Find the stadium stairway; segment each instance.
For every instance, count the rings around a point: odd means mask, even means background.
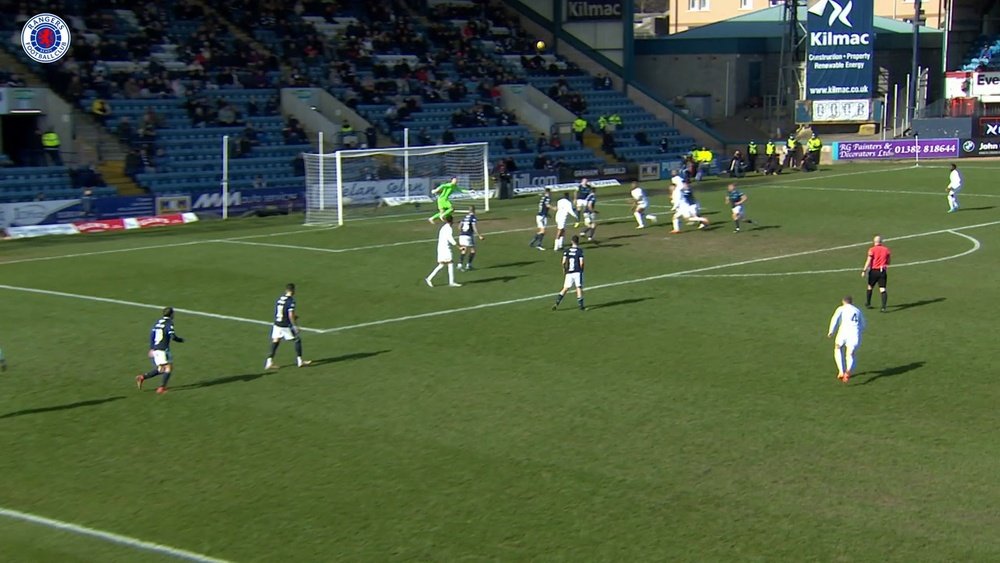
[[[124,159],[119,160],[106,160],[100,163],[97,167],[108,186],[115,188],[119,195],[127,196],[144,194],[146,191],[141,188],[128,176],[124,172]]]

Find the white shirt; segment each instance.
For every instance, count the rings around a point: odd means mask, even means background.
[[[557,217],[573,216],[574,218],[578,218],[574,210],[573,203],[569,199],[563,198],[559,198],[557,202],[557,206],[556,213]]]
[[[438,244],[438,252],[450,252],[450,246],[456,246],[457,244],[453,236],[452,226],[446,223],[439,229]]]
[[[833,334],[836,329],[838,337],[860,337],[866,326],[865,318],[860,309],[850,304],[844,304],[836,309],[831,319],[828,334]]]
[[[962,186],[962,179],[960,174],[957,169],[950,172],[948,188],[954,191],[959,191]]]
[[[686,182],[685,181],[680,175],[676,175],[671,178],[671,181],[672,185],[678,188],[682,187]]]
[[[631,195],[636,202],[643,202],[646,198],[644,191],[641,187],[637,187],[631,190]]]

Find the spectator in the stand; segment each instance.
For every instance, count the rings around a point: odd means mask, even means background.
[[[668,137],[664,135],[661,139],[659,143],[659,153],[668,153],[670,145],[670,141]]]
[[[237,119],[235,109],[231,104],[227,104],[222,107],[219,110],[216,123],[223,127],[236,125]]]
[[[575,137],[578,143],[583,144],[584,138],[585,133],[588,126],[588,122],[581,116],[577,116],[572,125]]]
[[[63,161],[60,152],[61,144],[59,136],[52,128],[48,128],[41,136],[41,140],[44,151],[52,166],[63,166]]]
[[[527,139],[521,134],[517,142],[518,151],[522,153],[526,153],[530,152]]]
[[[134,148],[131,148],[125,158],[124,165],[124,173],[134,180],[137,174],[142,173],[142,166],[138,150]]]
[[[255,117],[259,115],[259,108],[256,97],[252,97],[248,102],[246,106],[247,114],[250,117]]]
[[[549,147],[548,138],[544,132],[538,136],[536,143],[536,152],[540,153],[545,151]]]
[[[621,117],[618,112],[613,112],[608,118],[608,123],[612,125],[617,129],[622,127],[623,122]]]
[[[241,134],[236,142],[237,146],[237,157],[246,157],[250,155],[252,151],[253,145],[252,141],[248,138],[246,134]]]
[[[143,115],[142,126],[148,126],[154,128],[161,128],[163,125],[163,118],[154,111],[153,107],[149,106]]]
[[[267,188],[268,184],[261,174],[255,175],[252,185],[253,189],[260,189]]]
[[[433,142],[426,127],[421,128],[417,135],[416,141],[418,146],[425,146],[432,145]]]
[[[305,177],[305,165],[304,158],[300,152],[292,159],[293,176],[298,177]]]
[[[563,149],[559,135],[554,134],[550,136],[549,145],[549,149],[556,151],[560,151]]]
[[[616,146],[613,133],[609,131],[605,131],[602,135],[602,143],[601,147],[604,152],[614,157],[616,156],[615,149]]]
[[[543,154],[538,154],[535,158],[533,164],[533,169],[540,170],[545,168],[547,163],[549,159]]]
[[[745,175],[746,165],[741,151],[738,150],[734,152],[729,165],[728,170],[730,177],[739,178],[743,177]]]
[[[641,130],[635,133],[634,137],[637,143],[641,146],[649,146],[650,144],[648,136],[645,131]]]
[[[120,142],[130,147],[134,141],[135,135],[135,130],[128,116],[123,116],[119,121],[116,130],[116,134]]]
[[[260,144],[258,132],[255,128],[251,122],[247,122],[241,135],[246,138],[250,142],[252,146],[256,146]]]
[[[138,142],[140,149],[143,147],[150,147],[154,145],[156,140],[156,134],[155,130],[151,127],[146,126],[142,128],[139,135]]]
[[[370,126],[365,129],[366,148],[377,148],[378,139],[378,135],[376,129],[372,126]]]
[[[507,171],[512,173],[517,171],[518,167],[516,161],[511,157],[509,156],[504,160]]]
[[[442,135],[442,144],[455,144],[456,140],[454,133],[449,129],[445,129]]]
[[[501,144],[505,151],[512,151],[514,147],[514,142],[508,133],[503,139]]]
[[[96,98],[91,105],[91,113],[102,126],[106,125],[107,120],[111,113],[111,107],[103,98]]]

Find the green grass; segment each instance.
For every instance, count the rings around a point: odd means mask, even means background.
[[[365,209],[343,229],[302,229],[299,218],[234,220],[140,233],[6,242],[0,254],[0,284],[159,305],[265,321],[285,282],[295,281],[303,326],[326,329],[533,297],[516,303],[304,336],[305,351],[319,366],[263,373],[267,326],[180,313],[172,393],[135,392],[132,377],[147,368],[146,341],[156,310],[0,288],[0,339],[11,366],[0,378],[0,506],[235,561],[995,561],[1000,559],[1000,511],[996,307],[1000,294],[999,166],[965,167],[964,211],[946,215],[947,169],[856,165],[744,182],[750,215],[767,227],[732,234],[719,180],[705,183],[699,196],[716,229],[670,236],[662,184],[651,192],[661,223],[641,232],[626,218],[599,227],[600,246],[586,246],[589,312],[579,313],[569,298],[558,313],[548,310],[562,279],[556,253],[528,249],[535,197],[501,203],[483,218],[478,271],[458,274],[465,287],[428,289],[422,281],[436,258],[433,241],[337,253],[212,241],[267,234],[244,242],[337,249],[435,238],[424,209],[412,216],[383,217]],[[886,236],[896,264],[890,273],[890,313],[872,312],[855,379],[846,386],[837,382],[825,328],[845,292],[862,300],[865,243],[876,232]],[[163,561],[162,556],[0,517],[0,559],[15,561]],[[603,219],[628,215],[621,189],[602,191]],[[996,222],[960,232],[977,240],[981,248],[960,258],[975,242],[949,232],[892,241],[897,237]],[[285,344],[277,361],[291,366],[293,353]],[[738,266],[713,266],[797,254]]]

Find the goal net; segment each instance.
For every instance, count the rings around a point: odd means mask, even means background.
[[[458,179],[458,186],[468,192],[454,191],[452,201],[482,201],[485,211],[489,210],[490,198],[494,196],[489,185],[489,164],[488,143],[468,143],[464,144],[347,150],[324,154],[306,154],[306,224],[342,225],[352,206],[371,205],[396,205],[431,202],[431,190],[454,177]]]

